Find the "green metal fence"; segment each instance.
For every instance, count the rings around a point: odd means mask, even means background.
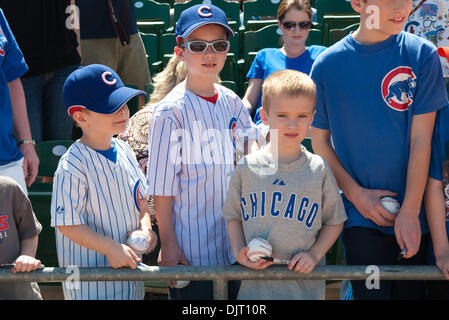
[[[60,282],[64,282],[69,280],[86,281],[119,281],[132,280],[136,281],[173,280],[212,280],[214,284],[214,298],[218,300],[227,300],[227,281],[232,280],[291,280],[295,279],[316,280],[366,280],[370,277],[377,276],[379,280],[445,280],[442,272],[435,266],[352,266],[328,265],[326,266],[318,266],[309,274],[303,274],[291,271],[285,266],[272,266],[263,270],[254,270],[239,266],[199,266],[177,267],[159,267],[155,266],[139,267],[135,270],[127,268],[116,269],[110,268],[78,268],[74,267],[60,268],[47,267],[33,272],[12,274],[9,269],[0,269],[0,284],[5,281]],[[375,275],[373,270],[377,271]]]

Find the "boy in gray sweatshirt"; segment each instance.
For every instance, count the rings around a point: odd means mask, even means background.
[[[238,165],[231,179],[226,202],[223,211],[223,216],[227,221],[227,229],[234,255],[240,264],[253,269],[264,269],[273,263],[260,259],[254,262],[248,259],[247,253],[249,249],[246,245],[250,240],[257,237],[265,239],[272,245],[272,256],[290,260],[288,268],[297,272],[310,273],[317,264],[325,264],[325,255],[339,236],[346,218],[345,210],[333,174],[324,159],[307,151],[301,144],[308,133],[315,111],[316,88],[312,80],[300,71],[284,70],[272,74],[264,81],[263,88],[261,119],[270,129],[270,140],[262,149],[243,158]],[[242,282],[238,296],[239,299],[264,299],[268,300],[307,299],[324,299],[325,291],[325,280],[247,280]]]

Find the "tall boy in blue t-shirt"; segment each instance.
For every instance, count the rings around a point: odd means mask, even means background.
[[[425,264],[425,252],[428,232],[421,206],[429,165],[430,146],[436,111],[447,105],[447,99],[442,74],[440,61],[433,44],[414,35],[402,31],[412,7],[412,0],[351,0],[352,7],[361,15],[360,28],[319,56],[312,69],[311,76],[317,86],[317,110],[311,133],[314,151],[328,161],[342,191],[348,217],[343,233],[347,262],[351,265]],[[425,294],[424,283],[419,281],[381,281],[378,289],[368,289],[363,281],[351,281],[355,299],[422,299]],[[379,200],[385,196],[395,197],[402,205],[399,213],[395,216],[386,211]],[[398,263],[399,253],[406,248],[406,253]]]

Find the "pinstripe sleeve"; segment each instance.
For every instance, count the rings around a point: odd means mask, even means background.
[[[86,182],[81,178],[61,168],[55,172],[51,205],[51,226],[65,226],[85,224],[83,214],[85,211],[86,204],[87,186]]]
[[[178,173],[181,171],[181,151],[182,135],[176,123],[163,115],[156,115],[151,119],[149,129],[149,157],[147,171],[147,185],[148,195],[173,196],[178,193],[179,181]]]

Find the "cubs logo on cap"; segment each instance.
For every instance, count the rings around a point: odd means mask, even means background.
[[[197,11],[199,16],[204,17],[202,18],[207,18],[212,16],[213,15],[211,11],[211,7],[206,5],[203,5],[199,7]]]
[[[213,5],[209,4],[201,4],[190,7],[182,12],[176,25],[175,32],[177,37],[185,38],[191,33],[198,28],[205,25],[210,24],[216,24],[220,25],[225,29],[229,36],[229,37],[234,36],[234,32],[232,28],[228,25],[227,17],[223,10]]]
[[[118,110],[129,100],[137,95],[147,95],[144,91],[126,87],[116,72],[107,66],[98,64],[91,64],[77,69],[68,76],[64,84],[63,91],[64,101],[70,116],[75,112],[85,109],[95,112],[105,114],[112,114]]]
[[[394,69],[387,74],[384,78],[382,82],[382,95],[385,102],[389,107],[397,111],[406,111],[413,102],[414,90],[416,86],[416,76],[413,72],[411,68],[406,66],[401,66]]]

